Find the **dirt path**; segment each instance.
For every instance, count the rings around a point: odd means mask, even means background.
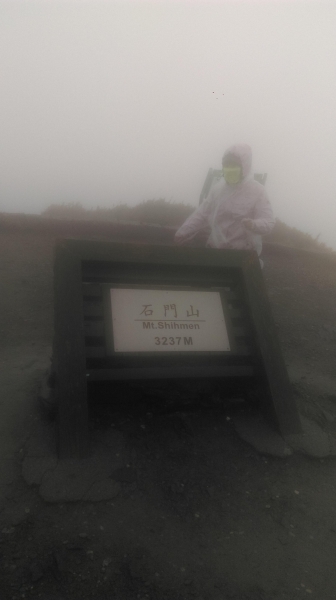
[[[35,486],[27,486],[21,475],[21,463],[27,441],[38,422],[52,435],[52,424],[43,421],[36,405],[36,384],[49,360],[52,331],[52,256],[53,238],[41,235],[2,233],[0,237],[0,270],[1,284],[0,307],[0,403],[0,517],[1,599],[38,598],[44,600],[111,599],[200,600],[296,600],[307,597],[334,600],[336,579],[334,565],[336,546],[336,462],[334,458],[313,460],[298,454],[282,460],[260,455],[238,437],[232,424],[236,407],[161,415],[144,401],[135,414],[117,406],[102,405],[92,414],[92,436],[106,436],[118,455],[111,467],[111,476],[119,485],[115,498],[109,501],[51,504],[42,500]],[[282,344],[301,412],[313,418],[327,431],[336,432],[336,378],[334,364],[336,341],[335,317],[336,289],[335,264],[303,254],[282,255],[274,252],[267,257],[265,275]]]

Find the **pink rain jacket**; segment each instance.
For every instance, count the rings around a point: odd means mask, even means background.
[[[253,179],[248,178],[251,169],[252,155],[250,146],[243,144],[238,144],[230,147],[225,153],[223,158],[229,153],[234,155],[240,159],[243,172],[243,181],[235,185],[227,185],[224,178],[213,187],[205,201],[201,204],[176,232],[175,241],[179,244],[186,244],[203,230],[211,230],[206,245],[215,248],[246,249],[255,249],[260,255],[262,247],[261,235],[270,233],[275,224],[273,213],[264,186]],[[253,220],[254,230],[250,231],[242,223],[243,218],[249,218]]]

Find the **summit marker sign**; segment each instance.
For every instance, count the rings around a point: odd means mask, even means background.
[[[205,381],[209,387],[221,389],[255,390],[259,405],[267,419],[283,434],[295,434],[301,431],[300,419],[283,358],[257,253],[246,251],[145,245],[74,239],[57,241],[54,268],[55,318],[54,341],[55,391],[58,401],[58,447],[60,458],[84,457],[89,453],[88,392],[103,381],[110,386],[111,401],[119,383],[161,380],[164,387],[166,381]],[[247,404],[250,397],[246,392]]]
[[[114,352],[186,352],[211,351],[216,352],[230,351],[229,341],[220,293],[216,291],[137,289],[110,289]]]

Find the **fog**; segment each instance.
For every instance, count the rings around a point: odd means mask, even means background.
[[[290,225],[311,233],[336,249],[336,196],[336,7],[334,3],[312,2],[185,2],[84,2],[58,1],[32,2],[0,2],[1,91],[0,96],[0,211],[38,213],[52,203],[81,202],[85,207],[110,206],[124,201],[132,205],[147,199],[163,197],[174,202],[197,204],[202,185],[209,167],[220,168],[223,151],[232,143],[243,142],[252,145],[255,171],[268,173],[267,188],[276,216]]]

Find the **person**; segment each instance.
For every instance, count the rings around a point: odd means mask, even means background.
[[[273,213],[267,194],[263,185],[249,177],[252,163],[252,149],[246,144],[237,144],[228,148],[222,158],[223,177],[210,191],[207,198],[203,202],[187,219],[177,231],[175,235],[175,242],[180,245],[189,244],[196,236],[205,232],[207,236],[206,247],[226,249],[241,249],[256,250],[260,257],[262,246],[261,236],[271,232],[275,224]]]

